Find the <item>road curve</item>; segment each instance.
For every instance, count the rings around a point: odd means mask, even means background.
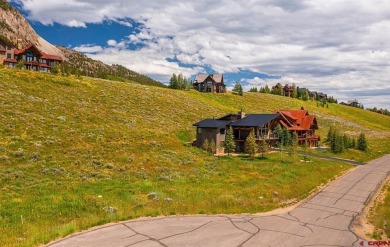
[[[362,210],[381,183],[390,174],[390,154],[381,158],[374,160],[363,166],[359,166],[333,182],[328,186],[299,206],[289,212],[270,216],[248,215],[185,216],[174,216],[135,220],[109,225],[62,239],[47,245],[52,247],[73,246],[114,246],[151,247],[164,246],[175,247],[192,246],[245,247],[254,246],[258,247],[269,246],[367,246],[368,243],[362,242],[352,230],[352,224],[354,219]]]

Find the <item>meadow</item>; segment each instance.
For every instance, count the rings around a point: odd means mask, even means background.
[[[189,144],[195,138],[195,129],[192,124],[204,118],[221,116],[242,110],[248,113],[269,113],[282,109],[299,109],[303,106],[317,116],[320,128],[318,132],[324,139],[331,124],[355,138],[363,131],[368,138],[370,151],[366,153],[354,150],[343,153],[340,157],[366,161],[390,152],[390,117],[355,108],[332,104],[328,108],[317,106],[315,102],[297,100],[279,96],[254,93],[246,93],[242,96],[230,94],[206,94],[193,91],[180,91],[125,82],[116,82],[83,77],[61,76],[14,69],[0,68],[0,243],[4,246],[35,246],[83,229],[110,222],[146,216],[185,214],[249,213],[263,212],[289,205],[305,198],[317,188],[347,171],[351,166],[336,162],[310,158],[310,162],[302,162],[300,157],[277,153],[268,154],[265,159],[250,160],[246,156],[224,157],[215,157]]]

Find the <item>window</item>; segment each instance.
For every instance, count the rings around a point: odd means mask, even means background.
[[[11,50],[12,48],[9,44],[7,47],[7,50]]]
[[[225,128],[221,128],[220,130],[220,134],[225,134]]]
[[[8,53],[7,55],[7,59],[11,59],[11,54]]]
[[[200,128],[198,128],[198,134],[201,134],[202,133],[202,129]]]

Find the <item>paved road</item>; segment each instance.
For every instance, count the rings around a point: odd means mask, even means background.
[[[52,247],[69,246],[121,246],[144,247],[171,246],[175,247],[192,246],[245,247],[254,246],[258,247],[269,246],[361,246],[361,241],[352,230],[352,222],[356,215],[360,212],[380,183],[390,173],[390,154],[382,158],[370,162],[366,165],[360,166],[333,182],[313,197],[291,211],[286,213],[270,216],[248,215],[196,216],[175,216],[129,221],[108,226],[66,238],[48,245]]]

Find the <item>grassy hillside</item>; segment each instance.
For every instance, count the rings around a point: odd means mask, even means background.
[[[389,117],[345,106],[332,105],[328,108],[318,108],[315,103],[301,101],[273,95],[245,93],[243,97],[230,94],[205,94],[194,91],[182,91],[88,78],[64,77],[13,69],[0,68],[0,243],[5,246],[29,246],[47,242],[54,239],[98,224],[148,215],[260,212],[265,211],[303,199],[315,188],[347,170],[351,167],[335,162],[312,159],[310,163],[301,163],[297,157],[278,154],[268,155],[266,160],[251,161],[244,157],[233,157],[215,158],[187,143],[194,138],[195,130],[191,123],[207,117],[216,117],[242,109],[248,113],[268,113],[280,109],[297,109],[303,106],[319,117],[320,133],[324,135],[331,124],[337,125],[339,129],[357,136],[362,130],[367,134],[372,152],[367,154],[356,151],[344,155],[364,160],[390,152],[389,140],[390,128]]]

